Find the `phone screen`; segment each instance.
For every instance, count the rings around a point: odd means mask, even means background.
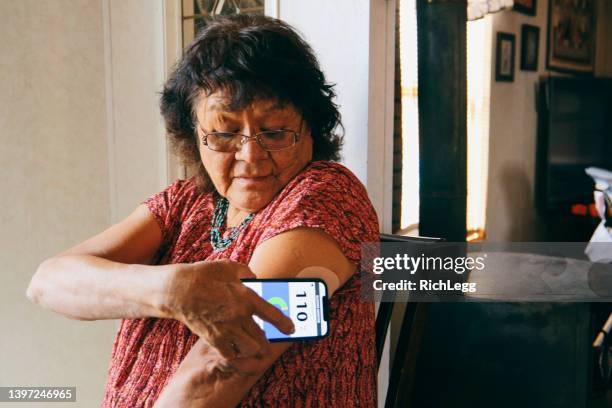
[[[254,316],[254,320],[264,331],[267,339],[271,341],[282,341],[320,338],[328,335],[328,325],[326,309],[327,295],[327,289],[325,283],[318,279],[298,279],[278,280],[273,279],[269,280],[243,280],[244,284],[253,290],[260,296],[281,310],[286,316],[290,317],[295,326],[295,332],[290,335],[286,335],[276,329],[273,325]]]

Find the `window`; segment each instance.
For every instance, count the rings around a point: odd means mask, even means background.
[[[401,123],[402,145],[402,181],[400,233],[409,233],[418,228],[419,216],[419,122],[418,99],[418,70],[416,0],[399,0],[399,21],[400,37],[399,35],[401,84],[401,110],[402,114]]]
[[[183,46],[185,46],[193,40],[194,36],[201,28],[205,26],[205,18],[217,15],[225,15],[246,13],[253,14],[264,14],[264,0],[182,0],[182,7],[183,33]]]
[[[491,17],[486,17],[481,19],[467,23],[467,144],[468,148],[467,167],[467,240],[483,239],[485,225],[488,171],[489,106],[491,59]],[[401,108],[402,158],[401,209],[400,234],[418,234],[419,210],[419,122],[418,99],[418,71],[416,0],[399,0],[399,32],[401,91]]]
[[[468,148],[467,171],[467,240],[471,241],[485,239],[486,204],[487,198],[489,139],[489,119],[491,68],[491,16],[467,22],[467,110],[467,144]]]

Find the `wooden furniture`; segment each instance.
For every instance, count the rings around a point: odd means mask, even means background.
[[[535,202],[539,217],[538,241],[558,241],[579,242],[588,241],[600,219],[589,216],[578,216],[571,213],[571,207],[575,204],[589,204],[593,202],[593,180],[585,174],[585,168],[592,166],[612,169],[612,106],[609,102],[612,98],[612,78],[592,78],[544,77],[539,81],[537,97],[538,127],[536,148]]]
[[[398,317],[401,322],[396,347],[391,352],[391,359],[389,381],[385,404],[385,408],[398,407],[406,407],[410,402],[414,382],[416,363],[427,314],[426,303],[407,303],[405,309],[398,308],[394,302],[380,302],[376,322],[376,349],[379,366],[385,343],[394,312],[403,315]],[[391,242],[434,243],[444,241],[440,238],[418,237],[411,237],[395,235],[380,234],[380,243]]]

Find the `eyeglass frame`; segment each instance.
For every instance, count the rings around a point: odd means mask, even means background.
[[[275,152],[289,149],[295,146],[299,141],[301,137],[301,130],[303,126],[303,117],[300,123],[300,132],[289,129],[282,129],[270,130],[259,132],[251,136],[236,132],[207,132],[202,129],[201,124],[197,123],[197,128],[202,132],[201,139],[202,143],[211,151],[223,153],[235,153],[241,149],[226,151],[214,150],[208,145],[207,140],[208,136],[212,134],[229,134],[241,136],[240,143],[240,149],[250,139],[254,139],[262,149],[268,152]],[[259,137],[262,134],[274,132],[281,132],[279,131],[294,133],[294,140],[292,145],[280,149],[270,150],[264,147]]]

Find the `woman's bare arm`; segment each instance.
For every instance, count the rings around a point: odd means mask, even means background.
[[[186,324],[192,331],[212,345],[226,358],[236,357],[236,351],[230,344],[236,344],[244,355],[253,356],[267,348],[268,344],[263,335],[252,320],[254,314],[276,326],[282,332],[291,333],[293,329],[291,320],[244,285],[239,278],[255,277],[247,266],[228,261],[201,262],[155,266],[148,265],[161,243],[161,230],[146,206],[139,206],[129,217],[98,235],[42,263],[30,283],[26,294],[32,301],[71,318],[86,320],[126,318],[157,317],[173,318]]]
[[[181,408],[212,407],[235,407],[265,372],[292,344],[291,342],[269,344],[269,352],[259,358],[238,358],[229,362],[233,370],[229,372],[215,364],[219,360],[216,355],[216,351],[200,339],[189,352],[156,403],[155,408],[177,407]],[[328,286],[336,287],[345,283],[356,270],[356,266],[345,257],[334,240],[322,231],[309,228],[299,228],[279,235],[261,244],[256,250],[249,265],[259,278],[286,278],[295,277],[303,270],[315,266],[332,271],[338,280],[327,280],[325,276],[317,275],[325,280]]]
[[[147,265],[161,244],[161,231],[155,219],[146,206],[141,205],[127,218],[88,240],[41,263],[31,281],[27,291],[28,298],[37,304],[69,317],[84,320],[145,317],[150,316],[165,317],[162,306],[165,287],[170,271],[168,266],[151,266]]]
[[[163,308],[166,283],[171,272],[170,266],[154,266],[118,263],[92,255],[65,255],[51,258],[40,265],[27,291],[27,295],[30,300],[39,305],[70,318],[81,320],[91,320],[154,317],[168,317]]]

